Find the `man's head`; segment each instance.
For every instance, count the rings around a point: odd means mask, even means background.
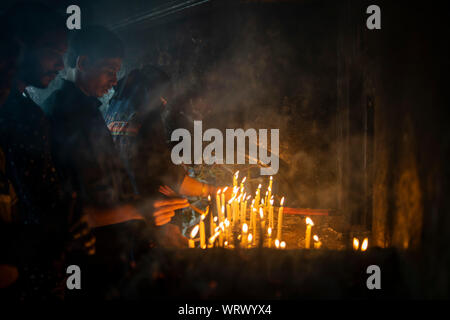
[[[85,94],[96,97],[100,97],[107,93],[113,86],[117,84],[117,73],[121,67],[124,54],[124,48],[121,40],[113,33],[104,27],[96,26],[88,26],[74,33],[69,42],[69,50],[66,61],[68,66],[75,69],[75,82]]]
[[[64,18],[53,10],[44,5],[36,3],[23,3],[15,6],[6,11],[3,15],[2,20],[4,22],[6,31],[11,33],[12,36],[17,39],[23,48],[23,53],[19,62],[16,79],[24,85],[44,88],[48,86],[49,84],[64,67],[63,57],[67,49],[67,32]]]

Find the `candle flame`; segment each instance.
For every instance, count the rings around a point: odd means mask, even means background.
[[[212,196],[208,195],[208,201],[211,201],[211,197]]]
[[[228,204],[232,204],[232,203],[234,200],[236,196],[234,195],[228,202]]]
[[[248,242],[251,243],[253,238],[252,234],[250,233],[249,232],[248,238]]]
[[[242,227],[242,229],[243,233],[247,233],[248,231],[248,226],[245,222]]]
[[[359,246],[359,240],[357,238],[353,238],[353,248],[354,250],[358,250]]]
[[[271,192],[271,187],[269,185],[268,190],[269,191]]]
[[[306,219],[306,224],[309,225],[314,226],[314,224],[312,220],[308,217]]]
[[[280,206],[283,206],[285,198],[283,196],[280,202]]]
[[[220,194],[221,193],[221,189],[220,188],[217,192],[217,194]]]
[[[204,220],[206,216],[206,214],[202,214],[204,215],[201,215],[201,220]]]
[[[219,234],[219,232],[217,232],[211,237],[210,237],[209,241],[211,244],[214,243],[215,240]]]
[[[319,239],[317,235],[314,235],[313,237],[314,241],[317,241],[315,242],[319,241]]]
[[[268,229],[268,233],[267,231],[269,237],[270,237],[272,233],[272,229],[270,226]]]
[[[264,217],[264,213],[262,208],[260,208],[260,218],[263,219]]]
[[[247,202],[251,197],[251,195],[248,195],[246,199]]]
[[[246,180],[246,177],[244,177],[241,182],[242,185]]]
[[[260,189],[262,185],[260,183],[258,186],[258,189]]]
[[[224,246],[228,246],[228,241],[224,241]]]
[[[239,171],[240,170],[236,171],[234,175],[235,175],[236,179],[237,179],[239,175]]]
[[[273,205],[274,201],[272,198],[270,201],[270,205]]]
[[[285,249],[286,248],[286,244],[285,241],[282,241],[279,245],[281,249]]]
[[[225,222],[225,226],[228,228],[230,224],[230,222],[226,217],[224,224]]]
[[[225,193],[228,188],[229,187],[225,187],[222,192],[223,193]]]
[[[273,179],[273,177],[271,175],[270,178],[271,182]]]
[[[366,251],[368,247],[368,238],[365,238],[363,241],[362,245],[361,246],[361,251]]]
[[[190,235],[191,239],[195,238],[195,237],[197,234],[199,230],[199,225],[196,225],[192,230]]]
[[[279,248],[280,244],[280,242],[277,238],[274,243],[276,248]]]
[[[219,217],[214,217],[213,221],[216,222],[217,222],[218,218]]]

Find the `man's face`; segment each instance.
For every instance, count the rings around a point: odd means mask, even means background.
[[[46,88],[50,83],[64,67],[64,63],[63,59],[64,55],[67,50],[67,36],[63,33],[52,33],[54,34],[49,34],[37,41],[35,45],[24,49],[24,57],[23,62],[20,67],[19,75],[19,79],[23,81],[27,86],[33,86],[39,88]]]
[[[121,67],[122,63],[122,58],[107,58],[109,59],[96,60],[91,63],[88,60],[82,71],[82,79],[84,88],[90,96],[100,97],[106,94],[111,88],[117,84],[117,74]]]

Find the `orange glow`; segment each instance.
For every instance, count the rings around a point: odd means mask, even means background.
[[[280,206],[283,206],[285,198],[283,196],[280,202]]]
[[[366,251],[368,247],[368,238],[365,238],[363,241],[362,245],[361,246],[361,251]]]
[[[359,246],[359,240],[357,238],[353,238],[353,248],[354,250],[358,250]]]
[[[306,224],[309,225],[314,226],[314,224],[312,220],[308,217],[306,219]]]

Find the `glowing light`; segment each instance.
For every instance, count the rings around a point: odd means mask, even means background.
[[[354,250],[358,250],[359,246],[359,240],[357,238],[353,238],[353,248]]]
[[[368,247],[368,238],[365,238],[363,241],[362,245],[361,246],[361,251],[366,251]]]
[[[199,230],[199,225],[196,225],[192,230],[190,236],[192,239],[195,238],[195,237],[197,234]]]
[[[286,244],[285,241],[282,241],[279,245],[281,249],[285,249],[286,248]]]
[[[308,217],[306,219],[306,224],[309,225],[314,226],[314,224],[312,220]]]
[[[280,202],[280,206],[283,206],[285,198],[283,196]]]
[[[280,242],[277,238],[275,241],[275,247],[278,248],[280,247]]]

